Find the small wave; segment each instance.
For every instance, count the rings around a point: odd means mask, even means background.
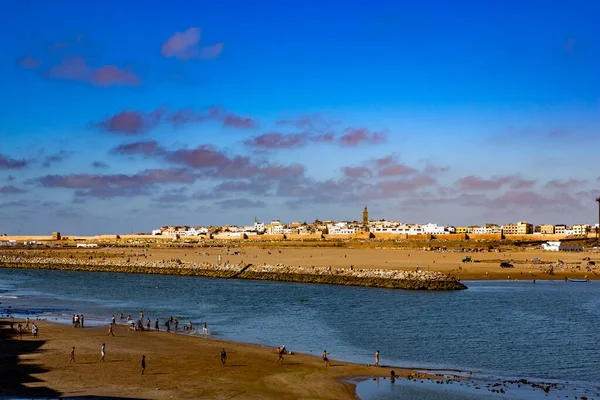
[[[0,298],[9,299],[17,299],[20,297],[9,295],[0,295]]]

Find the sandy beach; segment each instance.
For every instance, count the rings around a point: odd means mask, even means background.
[[[154,261],[180,260],[187,262],[216,264],[220,258],[222,263],[241,264],[280,264],[290,266],[317,266],[338,268],[385,269],[413,271],[417,268],[426,271],[437,271],[452,275],[462,280],[549,279],[579,278],[600,279],[600,271],[594,268],[586,270],[588,258],[600,263],[600,253],[591,251],[581,252],[550,252],[532,248],[527,249],[506,247],[497,251],[470,252],[448,251],[431,251],[419,249],[389,248],[316,247],[267,246],[237,246],[232,245],[228,247],[201,247],[179,248],[152,247],[147,249],[139,248],[57,249],[50,250],[44,249],[26,250],[28,255],[37,254],[44,256],[78,258],[83,260],[92,258],[109,258]],[[0,254],[18,254],[21,250],[3,250]],[[504,261],[511,263],[514,268],[501,268],[500,263]],[[473,262],[463,263],[464,257],[470,257]],[[553,266],[553,275],[547,273],[549,266]]]
[[[17,339],[4,318],[0,324],[0,388],[3,395],[18,396],[105,396],[162,399],[176,398],[247,399],[355,399],[355,385],[344,382],[344,378],[363,376],[389,376],[391,368],[383,367],[377,368],[336,361],[333,354],[330,368],[318,357],[301,354],[286,355],[282,364],[277,364],[277,349],[155,331],[131,331],[119,324],[114,331],[115,337],[107,336],[108,328],[76,328],[46,321],[35,321],[39,328],[39,337],[34,339],[30,331],[25,331],[22,339]],[[147,365],[145,374],[141,374],[141,356],[146,355]],[[106,362],[100,362],[102,342],[106,344]],[[223,347],[227,353],[226,365],[222,365],[219,355]],[[396,373],[405,376],[415,372],[394,368]],[[75,363],[69,363],[71,348],[75,347]]]

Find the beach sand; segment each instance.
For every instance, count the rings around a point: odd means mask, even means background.
[[[134,332],[123,326],[116,326],[115,337],[107,336],[108,328],[75,328],[45,321],[36,321],[40,329],[39,338],[35,339],[28,330],[20,340],[11,332],[6,319],[0,322],[0,394],[11,396],[108,396],[151,399],[194,398],[229,399],[233,398],[258,399],[355,399],[355,385],[344,382],[344,378],[363,376],[389,376],[391,368],[371,367],[332,360],[332,367],[325,367],[320,357],[302,354],[286,355],[282,364],[277,364],[277,349],[155,331]],[[106,362],[100,362],[101,343],[106,343]],[[141,356],[146,355],[147,364],[145,375],[141,374]],[[227,351],[227,363],[222,365],[220,359],[221,347]],[[75,364],[69,364],[70,351],[76,346]],[[394,368],[395,372],[403,376],[416,372]]]
[[[428,251],[413,249],[326,247],[299,247],[281,246],[271,243],[269,247],[263,246],[219,247],[172,248],[154,247],[148,249],[134,248],[67,249],[59,250],[28,250],[28,252],[39,252],[49,256],[75,257],[85,259],[91,257],[108,257],[122,259],[156,261],[177,259],[188,262],[216,264],[219,255],[222,261],[234,264],[282,264],[290,266],[325,266],[361,269],[373,268],[407,270],[413,271],[418,267],[422,270],[436,271],[451,274],[462,280],[509,279],[547,279],[582,278],[587,275],[589,279],[600,279],[600,270],[587,272],[585,268],[588,261],[583,259],[588,257],[600,264],[600,252],[550,252],[533,249],[508,248],[498,252],[476,252],[478,253]],[[511,262],[514,268],[500,268],[501,261]],[[549,265],[554,265],[554,274],[550,275],[543,272]],[[462,258],[470,256],[474,262],[462,263]],[[15,254],[16,250],[3,250],[7,253]],[[559,260],[564,262],[563,266],[558,265]]]

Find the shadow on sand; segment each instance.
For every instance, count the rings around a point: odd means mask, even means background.
[[[36,353],[40,351],[39,348],[46,342],[42,340],[16,339],[16,331],[11,330],[8,322],[4,321],[0,321],[0,392],[3,397],[24,397],[28,398],[37,397],[59,397],[60,393],[47,387],[27,387],[25,384],[44,381],[32,376],[34,374],[40,374],[48,371],[37,364],[23,364],[19,362],[19,357],[23,355]]]
[[[117,397],[95,396],[62,396],[60,392],[45,386],[28,387],[27,384],[44,382],[42,380],[31,375],[36,374],[41,374],[48,371],[39,365],[30,363],[24,364],[19,362],[19,356],[41,352],[40,347],[46,342],[42,340],[32,340],[30,335],[26,335],[24,340],[16,338],[16,330],[11,330],[8,322],[4,321],[0,321],[0,398],[25,399],[40,398],[100,400],[117,399]]]

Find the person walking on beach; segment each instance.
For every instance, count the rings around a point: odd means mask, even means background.
[[[116,321],[114,314],[113,313],[111,320],[111,322],[113,325],[117,322]]]
[[[322,357],[325,363],[325,366],[331,366],[331,364],[328,358],[328,354],[329,354],[325,349],[322,355],[322,356]]]
[[[25,329],[29,329],[29,321],[30,323],[29,317],[27,317],[25,323],[26,321],[25,325]]]
[[[38,332],[38,328],[36,324],[34,322],[32,325],[32,333],[34,338],[37,338]]]
[[[115,336],[113,330],[113,325],[112,323],[110,324],[109,325],[108,335],[106,336],[113,336],[113,337]]]
[[[84,317],[83,313],[80,317],[80,327],[83,328],[84,328]]]
[[[21,324],[19,322],[17,329],[17,338],[21,338],[22,340],[22,333],[23,329]]]
[[[227,355],[224,349],[225,348],[222,348],[221,355],[221,359],[222,365],[225,365],[227,359]]]
[[[75,315],[73,315],[72,318],[72,324],[74,328],[76,327],[75,322]]]
[[[379,365],[379,350],[377,350],[375,354],[375,364],[374,364],[377,368]]]
[[[151,322],[152,321],[148,318],[147,317],[146,324],[147,330],[150,330]]]
[[[157,318],[155,321],[155,330],[158,331],[159,331],[159,321]]]
[[[100,361],[103,362],[105,361],[105,343],[103,343],[101,347],[101,357]]]
[[[286,352],[285,346],[280,347],[282,348],[278,348],[278,359],[276,363],[281,363],[282,365],[283,359],[284,361],[283,355],[287,353]]]
[[[10,318],[10,326],[11,330],[14,330],[14,316],[11,315]]]
[[[143,354],[141,361],[141,374],[144,374],[146,366],[145,354],[144,356]]]
[[[71,352],[70,355],[70,359],[69,364],[71,363],[75,363],[75,347],[73,347]]]

